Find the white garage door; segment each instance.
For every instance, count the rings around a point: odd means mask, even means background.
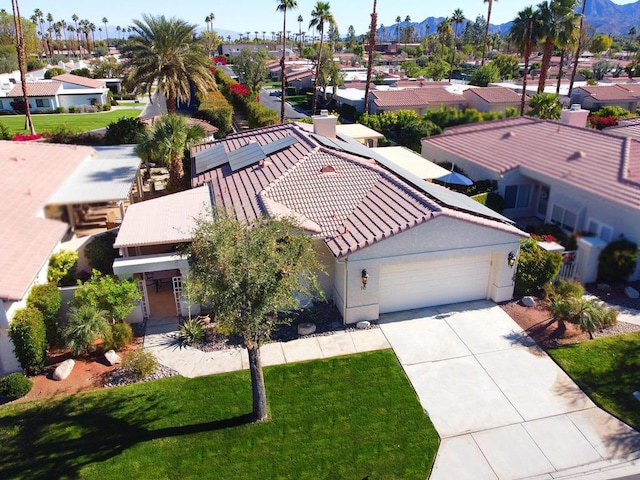
[[[380,303],[380,313],[385,313],[438,305],[482,299],[487,297],[490,270],[491,264],[489,256],[474,256],[448,259],[428,262],[397,265],[382,267],[380,271],[379,293]]]

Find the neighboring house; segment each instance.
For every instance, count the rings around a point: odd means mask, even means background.
[[[616,84],[617,85],[582,86],[574,89],[571,98],[571,103],[580,103],[583,109],[596,110],[604,106],[618,106],[635,113],[638,105],[639,97],[624,85]]]
[[[422,88],[414,88],[379,90],[375,89],[370,92],[369,100],[369,112],[375,114],[385,112],[390,112],[402,110],[412,110],[421,115],[430,110],[438,110],[445,107],[461,109],[466,107],[467,101],[465,97],[459,94],[452,93],[443,87],[424,87]]]
[[[288,85],[295,88],[296,93],[300,93],[300,91],[305,90],[313,89],[313,83],[314,73],[312,69],[305,69],[301,70],[296,70],[289,73],[288,71],[286,79]]]
[[[495,86],[497,87],[479,87],[466,89],[463,94],[467,101],[467,107],[475,109],[481,112],[499,112],[505,114],[508,108],[514,108],[519,111],[521,104],[521,95],[517,93],[513,90],[505,87]],[[527,107],[529,98],[525,98],[525,110]]]
[[[51,111],[62,107],[66,109],[73,107],[95,105],[103,105],[108,103],[108,89],[104,80],[96,80],[70,74],[62,74],[50,79],[27,83],[27,90],[32,111]],[[21,100],[23,96],[21,84],[17,84],[7,93],[6,98],[0,98],[2,105],[0,109],[7,110],[12,110],[10,103],[15,100]]]
[[[528,117],[520,117],[449,128],[441,135],[422,139],[422,156],[437,162],[452,162],[474,180],[491,179],[498,183],[499,193],[505,198],[504,213],[507,217],[520,220],[522,224],[541,222],[556,224],[568,233],[589,232],[598,240],[599,247],[622,236],[640,244],[640,141],[621,137],[591,129]],[[583,282],[594,281],[597,270],[597,255],[593,253],[581,265]],[[571,109],[562,112],[565,123],[578,116],[580,124],[584,125],[588,111]],[[637,271],[632,278],[638,278]]]
[[[509,300],[513,292],[513,271],[508,262],[509,254],[517,254],[520,239],[527,236],[504,217],[464,196],[411,175],[355,140],[336,132],[336,117],[324,116],[314,117],[313,133],[304,126],[292,123],[247,131],[192,149],[192,185],[198,196],[186,211],[180,210],[187,192],[160,198],[154,215],[148,215],[162,231],[167,231],[166,211],[185,216],[175,224],[182,226],[172,232],[185,234],[186,223],[208,199],[215,208],[230,210],[240,221],[251,221],[264,215],[293,217],[313,239],[325,272],[319,275],[319,280],[328,300],[336,304],[346,323],[377,319],[381,313],[478,299]],[[132,215],[127,214],[120,232],[135,231],[130,241],[120,236],[117,243],[129,257],[113,263],[118,274],[171,278],[176,298],[180,299],[182,268],[177,263],[181,258],[167,258],[167,268],[163,271],[156,255],[174,256],[173,243],[187,241],[187,237],[154,239],[154,226],[148,222],[137,228]],[[130,210],[148,208],[156,199]]]

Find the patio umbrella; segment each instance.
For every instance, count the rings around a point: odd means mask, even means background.
[[[473,184],[472,180],[465,176],[456,172],[451,172],[441,177],[436,178],[437,181],[448,184],[468,186]]]

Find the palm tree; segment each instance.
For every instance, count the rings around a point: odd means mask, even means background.
[[[63,337],[67,346],[71,348],[74,357],[86,350],[88,351],[93,347],[96,340],[109,338],[111,330],[110,324],[107,319],[108,313],[90,304],[82,304],[70,308],[68,315],[68,323],[63,332]]]
[[[488,7],[486,24],[483,44],[481,64],[484,67],[486,50],[488,38],[490,22],[493,2],[499,0],[484,0],[484,3],[488,3]]]
[[[395,20],[396,22],[396,53],[399,44],[400,26],[400,22],[402,21],[400,16],[397,16]]]
[[[458,8],[454,10],[451,18],[451,22],[455,25],[454,32],[454,47],[452,53],[452,57],[450,70],[449,77],[449,82],[451,82],[452,74],[454,68],[457,49],[457,41],[458,29],[460,25],[465,21],[465,17],[462,10]]]
[[[558,77],[557,75],[556,94],[560,93],[561,82],[563,74],[564,66],[568,50],[573,49],[578,41],[578,29],[577,29],[574,21],[568,29],[562,28],[559,32],[555,44],[556,48],[560,49],[560,59]]]
[[[519,54],[524,58],[524,71],[520,111],[520,115],[523,116],[525,112],[525,106],[527,82],[529,73],[529,61],[534,47],[537,45],[539,37],[539,19],[538,12],[531,7],[527,7],[518,13],[517,17],[515,18],[508,34],[509,40],[517,47]]]
[[[286,30],[286,19],[287,9],[293,9],[298,7],[296,0],[278,0],[278,4],[276,10],[283,13],[282,47],[280,63],[281,71],[281,97],[280,122],[284,124],[285,110],[285,102],[286,80],[285,64],[286,46],[286,38],[285,34]]]
[[[558,95],[549,93],[550,94],[539,93],[530,99],[530,105],[531,109],[529,115],[543,119],[552,120],[559,120],[561,113],[561,107]]]
[[[451,23],[451,19],[449,17],[445,17],[444,20],[437,25],[437,31],[440,41],[442,49],[441,55],[444,59],[445,53],[446,41],[449,36],[453,31]]]
[[[301,27],[303,20],[303,19],[302,15],[298,15],[297,20],[297,21],[299,24],[299,48],[301,54],[303,49],[302,32]]]
[[[369,52],[367,70],[367,78],[365,87],[364,106],[364,113],[368,114],[368,98],[370,85],[372,78],[373,63],[376,38],[377,12],[377,0],[374,0],[372,13],[371,14],[371,21],[369,43]]]
[[[573,62],[573,66],[572,71],[568,93],[569,98],[571,98],[574,82],[578,67],[578,62],[582,47],[582,42],[583,26],[587,1],[588,0],[582,0],[582,9],[580,17],[577,39],[576,51]]]
[[[76,32],[75,33],[76,37],[76,50],[79,50],[79,33],[78,22],[79,18],[77,14],[73,14],[71,18],[75,25],[74,29],[70,31]]]
[[[320,70],[322,55],[325,23],[335,25],[336,23],[334,18],[330,10],[330,3],[318,0],[311,14],[312,19],[309,24],[309,28],[316,28],[320,35],[320,39],[316,69],[314,80],[314,84],[312,102],[312,115],[316,114],[317,98],[317,91],[318,81],[320,74]]]
[[[544,45],[541,70],[538,88],[538,93],[543,92],[545,87],[552,54],[554,46],[562,32],[571,30],[576,28],[576,16],[574,12],[576,0],[546,0],[538,5],[541,23],[542,33],[541,37],[544,39]]]
[[[106,38],[107,47],[108,49],[109,42],[108,31],[107,27],[108,21],[107,17],[103,17],[102,20],[103,25],[104,23]]]
[[[25,104],[25,128],[30,130],[31,135],[35,135],[35,129],[32,120],[28,98],[26,71],[26,61],[25,54],[24,37],[22,21],[20,14],[18,0],[12,0],[13,16],[16,40],[16,48],[20,73],[22,91]]]
[[[167,190],[171,192],[184,189],[184,175],[183,162],[186,150],[205,137],[205,133],[201,126],[189,123],[186,117],[174,114],[169,114],[162,117],[154,122],[145,132],[141,141],[136,148],[137,154],[147,162],[157,163],[168,166],[169,172],[169,179]]]
[[[207,25],[207,29],[208,31],[212,31],[213,29],[213,22],[215,19],[215,15],[212,13],[211,13],[205,17],[205,21]]]
[[[185,102],[191,100],[191,82],[198,92],[204,92],[216,86],[209,67],[210,63],[201,42],[195,39],[196,26],[175,18],[167,19],[163,16],[144,15],[141,19],[133,21],[133,35],[121,48],[121,56],[128,61],[131,67],[126,79],[129,86],[143,86],[149,95],[152,83],[157,82],[158,92],[166,98],[168,113],[175,113],[178,101]]]
[[[413,27],[412,25],[407,25],[407,27],[405,27],[404,34],[404,39],[405,47],[408,42],[409,32]],[[408,14],[405,18],[404,22],[408,24],[410,21],[411,23],[411,18]]]

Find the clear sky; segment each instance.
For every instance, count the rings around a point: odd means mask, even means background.
[[[205,2],[196,0],[106,0],[102,1],[88,0],[18,0],[22,16],[29,18],[38,7],[46,14],[51,13],[55,20],[65,19],[70,24],[73,13],[94,23],[96,28],[105,26],[100,21],[107,16],[110,33],[115,26],[124,27],[131,24],[132,19],[140,19],[143,13],[180,18],[205,28],[204,18],[212,12],[215,16],[214,29],[222,29],[241,33],[258,31],[261,38],[264,30],[269,38],[272,31],[281,31],[283,14],[276,12],[277,0],[229,0]],[[478,15],[486,15],[486,5],[483,0],[455,0],[451,2],[438,0],[378,0],[378,25],[392,25],[399,15],[403,20],[408,14],[413,22],[419,22],[430,16],[437,17],[449,16],[457,8],[462,9],[466,17],[473,20]],[[338,24],[339,31],[344,37],[349,26],[353,25],[357,34],[365,33],[369,24],[373,0],[329,0],[331,10]],[[491,21],[496,24],[508,22],[524,7],[537,4],[541,0],[494,0]],[[310,14],[317,0],[297,0],[298,8],[287,14],[287,29],[297,33],[299,27],[297,19],[300,14],[303,18],[302,30],[306,32],[310,18]],[[1,4],[9,13],[12,7],[9,1],[2,0]],[[638,0],[612,0],[618,4],[632,3]]]

